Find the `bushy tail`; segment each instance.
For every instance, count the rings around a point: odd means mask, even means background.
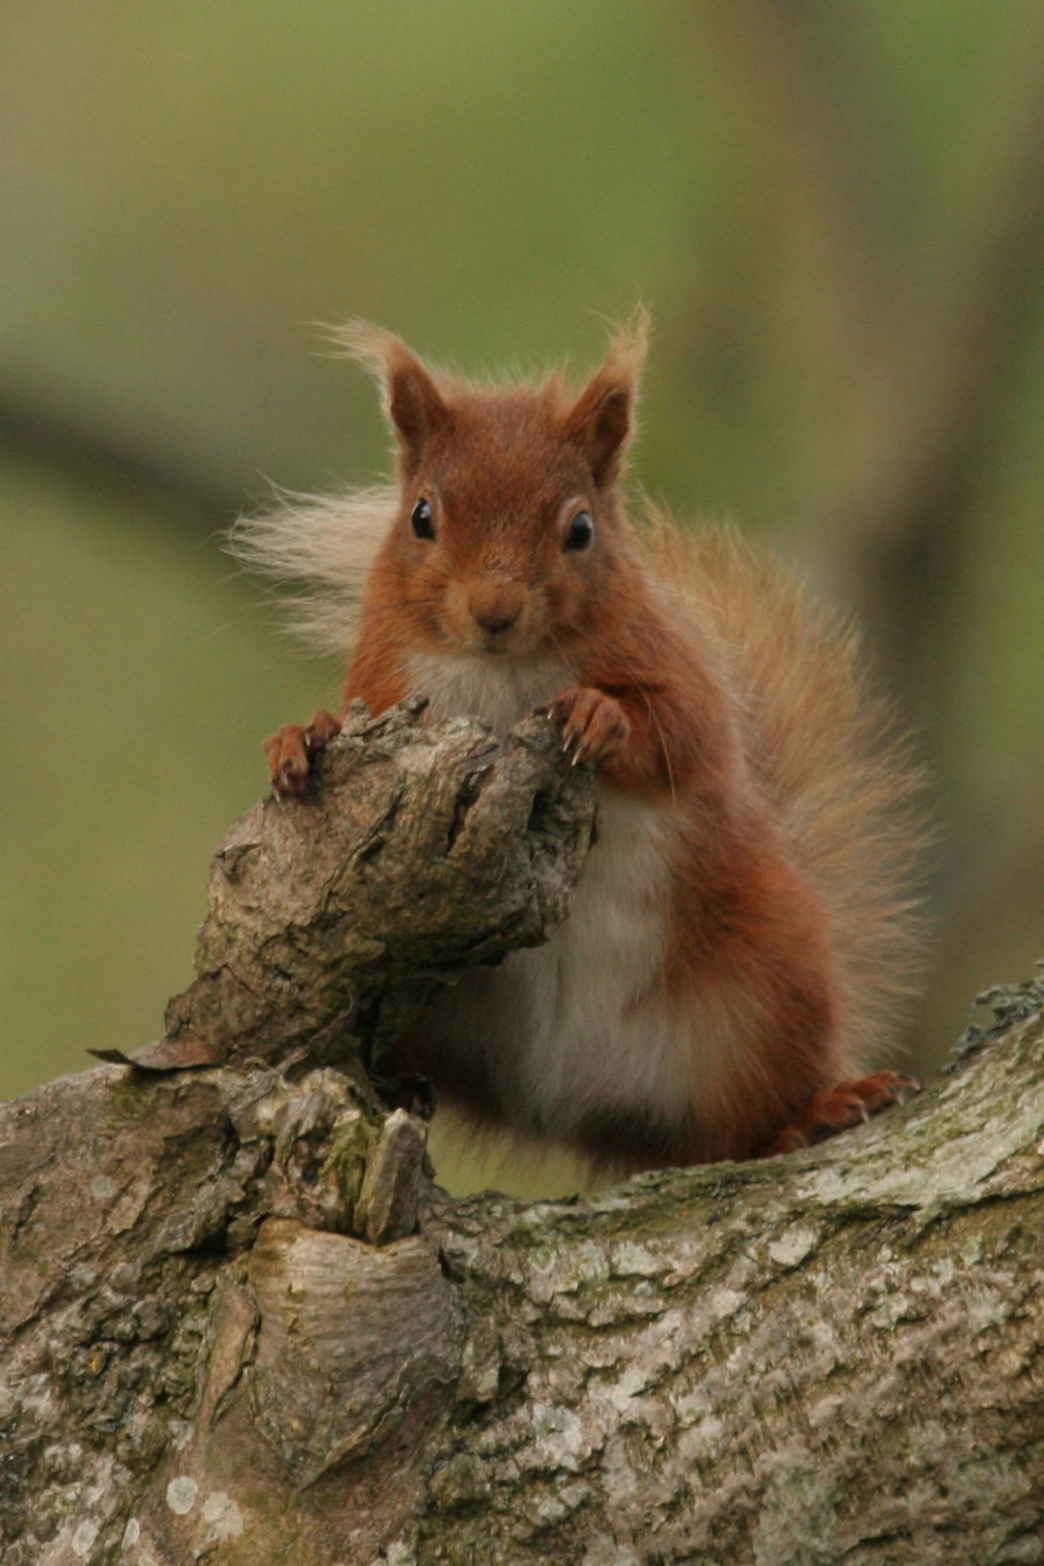
[[[270,510],[238,521],[229,534],[227,549],[238,560],[275,583],[281,615],[289,630],[310,646],[325,654],[346,657],[354,641],[365,577],[392,522],[399,503],[398,489],[390,486],[323,496],[279,495]]]
[[[928,836],[916,800],[924,784],[886,701],[872,691],[857,664],[858,637],[838,615],[814,608],[784,569],[728,528],[689,532],[654,511],[644,539],[653,573],[683,597],[690,611],[719,635],[746,721],[748,753],[753,772],[776,809],[791,859],[818,889],[828,911],[832,942],[847,992],[850,1026],[847,1049],[854,1064],[877,1053],[895,1022],[896,1003],[911,990],[921,945],[920,920],[912,890]]]

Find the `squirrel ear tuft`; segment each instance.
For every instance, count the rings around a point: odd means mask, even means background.
[[[649,314],[644,306],[639,306],[613,339],[605,359],[578,397],[565,418],[565,436],[580,446],[589,461],[596,484],[601,487],[612,482],[618,474],[623,452],[632,431],[641,369],[647,351],[650,325]]]
[[[433,376],[420,358],[398,337],[382,328],[363,321],[353,321],[332,330],[331,337],[342,353],[364,364],[377,378],[382,385],[384,410],[398,439],[404,473],[410,477],[419,467],[425,447],[432,434],[449,422],[450,412]]]

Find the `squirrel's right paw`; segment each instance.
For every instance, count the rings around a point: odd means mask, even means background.
[[[563,751],[572,751],[572,764],[601,760],[616,750],[628,739],[630,724],[621,706],[614,698],[595,688],[573,685],[562,692],[548,705],[538,709],[563,729]]]
[[[286,724],[264,742],[264,749],[268,764],[273,789],[278,796],[301,798],[306,792],[313,759],[341,730],[341,722],[324,710],[317,713],[309,725]]]

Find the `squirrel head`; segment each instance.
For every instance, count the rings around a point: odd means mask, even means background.
[[[425,650],[520,658],[552,650],[567,653],[571,640],[582,635],[617,555],[624,549],[617,489],[624,453],[633,428],[639,375],[648,337],[647,313],[641,309],[612,341],[604,361],[580,391],[569,392],[557,375],[537,386],[483,387],[438,374],[395,335],[359,322],[337,332],[340,345],[378,374],[399,457],[400,506],[376,565],[371,590],[383,609],[400,611],[412,642]]]

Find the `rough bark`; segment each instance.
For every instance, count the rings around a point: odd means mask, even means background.
[[[287,1065],[298,1055],[314,1063],[377,1066],[439,985],[454,982],[469,966],[501,960],[510,950],[542,942],[565,914],[591,839],[595,806],[589,769],[574,770],[562,753],[557,729],[535,716],[516,727],[505,756],[483,723],[460,718],[430,729],[418,721],[427,703],[415,698],[372,720],[364,704],[355,703],[339,736],[319,756],[306,800],[287,802],[271,795],[238,822],[213,856],[208,913],[197,940],[195,983],[167,1005],[164,1036],[133,1057],[140,1068],[165,1069],[254,1061]],[[124,1061],[119,1051],[106,1051],[101,1058]]]
[[[476,786],[464,782],[494,758],[476,725],[426,731],[401,712],[386,724],[353,723],[310,807],[260,806],[219,853],[197,984],[173,1008],[167,1046],[190,1039],[227,1050],[223,1063],[162,1072],[113,1063],[51,1084],[0,1111],[0,1537],[5,1566],[292,1562],[296,1566],[520,1562],[909,1565],[1044,1561],[1042,1221],[1044,1214],[1044,1028],[1037,989],[1008,1004],[1005,1032],[975,1045],[956,1071],[902,1110],[817,1150],[776,1160],[649,1175],[592,1200],[528,1205],[491,1194],[455,1202],[431,1184],[423,1160],[424,1122],[400,1110],[385,1116],[356,1065],[357,1057],[418,1001],[417,971],[440,974],[543,933],[565,911],[590,833],[590,782],[562,765],[535,724]],[[250,1005],[214,974],[249,975]],[[216,995],[232,997],[223,1035]],[[442,879],[446,908],[425,896]]]

